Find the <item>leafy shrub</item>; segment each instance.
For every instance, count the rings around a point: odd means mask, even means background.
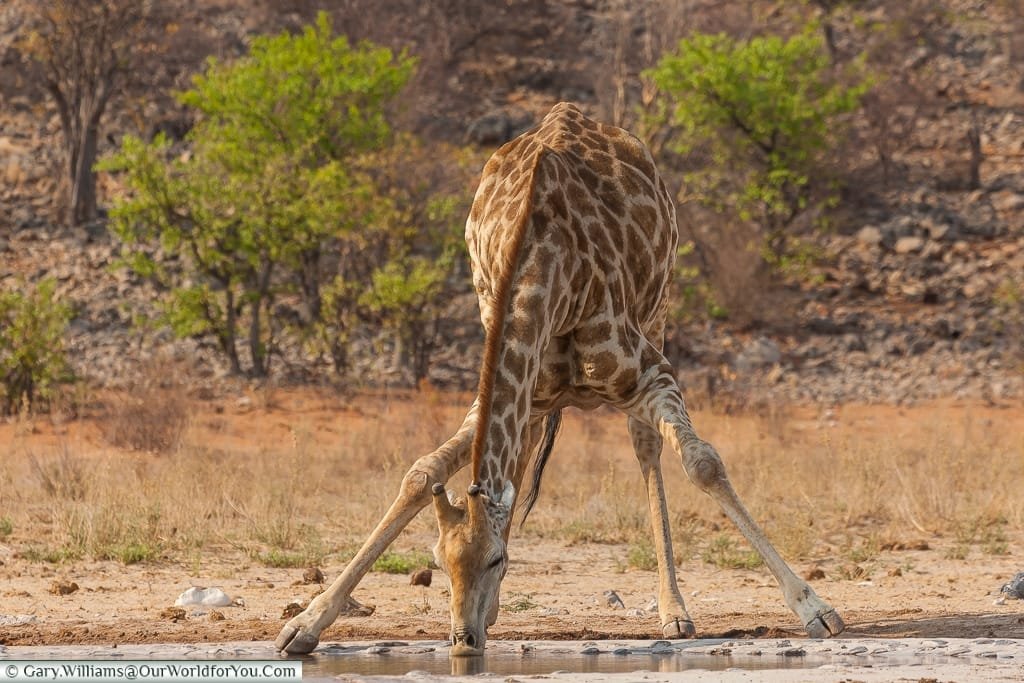
[[[342,253],[357,254],[397,212],[391,200],[379,192],[374,160],[392,136],[384,111],[412,74],[415,60],[366,43],[353,48],[344,37],[336,37],[324,12],[314,25],[297,34],[255,37],[249,53],[231,64],[210,60],[206,69],[178,99],[201,115],[189,135],[191,155],[174,156],[165,137],[149,143],[127,136],[118,152],[102,162],[104,170],[123,172],[130,194],[111,211],[113,232],[121,240],[124,264],[143,275],[158,280],[167,290],[162,321],[178,335],[213,337],[229,361],[232,372],[265,376],[284,325],[274,304],[283,296],[298,297],[306,326],[312,326],[323,315],[323,283],[329,280],[328,263]],[[177,256],[173,268],[153,257],[160,250]],[[248,346],[249,366],[244,365],[237,346]]]
[[[71,307],[56,299],[54,279],[46,279],[31,287],[22,282],[18,291],[0,292],[0,392],[0,413],[11,414],[23,407],[32,408],[51,399],[57,384],[70,378],[64,348],[64,335],[72,315]]]
[[[856,72],[846,84],[836,77],[820,34],[812,24],[802,32],[789,38],[771,35],[739,40],[723,34],[712,35],[697,33],[681,41],[675,51],[667,54],[646,74],[660,90],[660,101],[652,122],[668,129],[667,149],[680,156],[691,170],[684,177],[688,191],[701,203],[721,213],[734,213],[740,220],[757,222],[765,233],[761,247],[766,260],[781,270],[793,270],[814,255],[789,229],[800,214],[825,211],[837,202],[836,182],[825,172],[828,152],[833,148],[842,117],[858,108],[870,81]]]

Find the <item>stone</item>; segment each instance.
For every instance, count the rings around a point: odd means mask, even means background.
[[[322,584],[324,581],[324,576],[321,570],[315,567],[310,567],[303,571],[302,583],[307,584]]]
[[[508,111],[498,110],[486,113],[470,123],[466,132],[467,139],[471,142],[484,147],[498,146],[510,140],[523,131],[532,123],[532,117],[521,113],[515,116]]]
[[[432,570],[428,568],[424,568],[414,572],[411,576],[410,583],[412,585],[428,587],[432,584]]]
[[[1024,210],[1024,194],[1019,193],[1011,190],[1004,190],[991,194],[991,201],[992,205],[999,213],[1012,213]]]
[[[79,590],[78,584],[74,582],[55,581],[51,585],[49,592],[55,595],[69,595]]]
[[[877,227],[872,225],[862,227],[857,233],[856,236],[857,241],[866,246],[877,246],[882,242],[883,238],[881,230]]]
[[[1020,572],[1013,577],[1010,581],[1001,587],[1000,593],[1007,598],[1011,599],[1024,600],[1024,572]]]
[[[217,588],[192,587],[183,592],[175,601],[175,606],[199,605],[220,607],[233,605],[231,598],[222,590]]]
[[[917,236],[905,236],[897,239],[893,247],[893,251],[898,254],[906,254],[919,252],[925,246],[925,240]]]
[[[745,372],[777,364],[781,359],[781,351],[775,342],[765,337],[759,337],[745,347],[736,358],[735,364],[738,369]]]
[[[625,606],[622,600],[614,590],[608,590],[603,593],[607,604],[614,609],[624,609]]]

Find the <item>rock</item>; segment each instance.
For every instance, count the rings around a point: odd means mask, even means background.
[[[806,581],[819,580],[826,578],[825,572],[819,567],[814,567],[806,572],[803,577]]]
[[[424,568],[416,571],[411,575],[410,584],[427,587],[431,586],[432,580],[432,570],[428,568]]]
[[[515,114],[502,110],[496,110],[482,115],[470,123],[467,129],[466,136],[469,141],[478,145],[486,147],[498,146],[512,139],[529,127],[533,119],[527,114],[519,112]]]
[[[226,619],[225,615],[221,612],[217,610],[212,610],[209,614],[208,619],[211,621],[222,621]]]
[[[56,595],[69,595],[79,590],[78,584],[74,582],[70,582],[54,581],[49,588],[49,593]]]
[[[1011,581],[1001,587],[1000,591],[1001,595],[1009,599],[1019,599],[1024,600],[1024,572],[1020,572],[1013,577]]]
[[[31,624],[35,624],[38,620],[36,616],[26,614],[12,615],[0,614],[0,626],[18,626]]]
[[[304,584],[320,584],[324,583],[324,576],[322,572],[319,568],[311,567],[304,570],[302,580]]]
[[[184,620],[187,618],[186,611],[180,607],[170,607],[161,611],[159,617],[175,622],[179,622]]]
[[[603,594],[609,607],[616,609],[624,609],[625,606],[622,600],[614,590],[607,590]]]
[[[302,605],[296,602],[291,602],[286,605],[282,612],[281,619],[289,619],[301,613],[304,609]]]
[[[876,246],[882,243],[883,237],[881,230],[877,227],[872,225],[862,227],[857,233],[856,236],[857,241],[866,246]]]
[[[232,599],[222,590],[218,588],[212,588],[192,587],[182,593],[175,601],[175,606],[201,605],[215,607],[221,607],[233,605]]]
[[[899,254],[905,254],[919,252],[924,246],[925,242],[923,238],[915,236],[905,236],[897,239],[892,250]]]
[[[781,351],[775,342],[765,337],[759,337],[745,347],[738,356],[735,363],[737,369],[746,372],[756,369],[773,365],[781,361]]]
[[[1012,213],[1024,210],[1024,194],[1018,193],[1011,190],[1005,190],[991,194],[991,202],[996,211],[1003,213]]]
[[[929,239],[936,241],[941,241],[945,239],[950,239],[956,234],[951,225],[937,222],[929,218],[922,222],[922,223],[928,234]]]

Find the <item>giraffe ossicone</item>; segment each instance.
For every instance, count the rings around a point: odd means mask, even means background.
[[[536,127],[498,149],[485,166],[467,222],[466,238],[486,336],[477,397],[458,431],[438,449],[418,459],[404,477],[397,498],[351,562],[333,584],[281,630],[275,645],[287,653],[307,653],[316,647],[321,633],[347,606],[351,592],[379,556],[432,497],[440,535],[433,553],[450,581],[452,656],[483,654],[488,628],[497,619],[500,585],[508,567],[508,542],[513,512],[532,455],[535,463],[526,512],[535,500],[562,409],[611,405],[623,411],[647,491],[659,576],[658,605],[662,637],[692,637],[696,632],[677,585],[660,455],[666,440],[679,457],[690,480],[717,503],[759,554],[780,585],[784,599],[812,637],[828,637],[844,630],[842,618],[791,570],[750,515],[732,487],[717,451],[695,433],[672,369],[662,351],[678,233],[674,203],[647,147],[625,130],[591,121],[574,104],[560,103]],[[450,494],[443,485],[468,463],[473,483],[464,498]]]

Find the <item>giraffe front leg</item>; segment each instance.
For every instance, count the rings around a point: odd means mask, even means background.
[[[658,607],[663,636],[671,639],[695,637],[696,633],[693,621],[687,611],[677,584],[670,528],[660,460],[663,441],[657,430],[632,417],[627,421],[635,453],[640,463],[648,497],[654,544],[658,560],[659,580]]]
[[[431,499],[431,488],[436,482],[444,483],[468,461],[475,422],[476,408],[475,403],[458,432],[436,451],[418,459],[404,476],[399,493],[387,512],[349,564],[328,589],[313,599],[303,612],[292,618],[282,629],[275,641],[277,650],[290,654],[307,654],[317,647],[322,632],[335,621],[341,612],[355,603],[349,595],[377,559]]]
[[[835,609],[818,597],[810,586],[796,575],[778,553],[749,513],[731,485],[720,457],[711,445],[697,437],[687,414],[682,396],[674,379],[667,371],[661,370],[647,386],[649,387],[631,407],[630,414],[652,426],[656,426],[681,457],[683,466],[690,480],[699,488],[713,498],[761,557],[780,585],[785,602],[798,617],[809,635],[816,638],[830,637],[841,633],[846,627]]]
[[[845,628],[843,621],[835,609],[819,598],[810,586],[796,575],[779,554],[749,513],[728,480],[720,456],[710,444],[693,436],[680,445],[681,438],[675,440],[676,451],[680,452],[687,475],[695,484],[714,499],[761,557],[780,585],[786,604],[799,618],[809,636],[815,638],[826,638],[841,633]],[[663,430],[678,431],[678,425],[666,425]]]

